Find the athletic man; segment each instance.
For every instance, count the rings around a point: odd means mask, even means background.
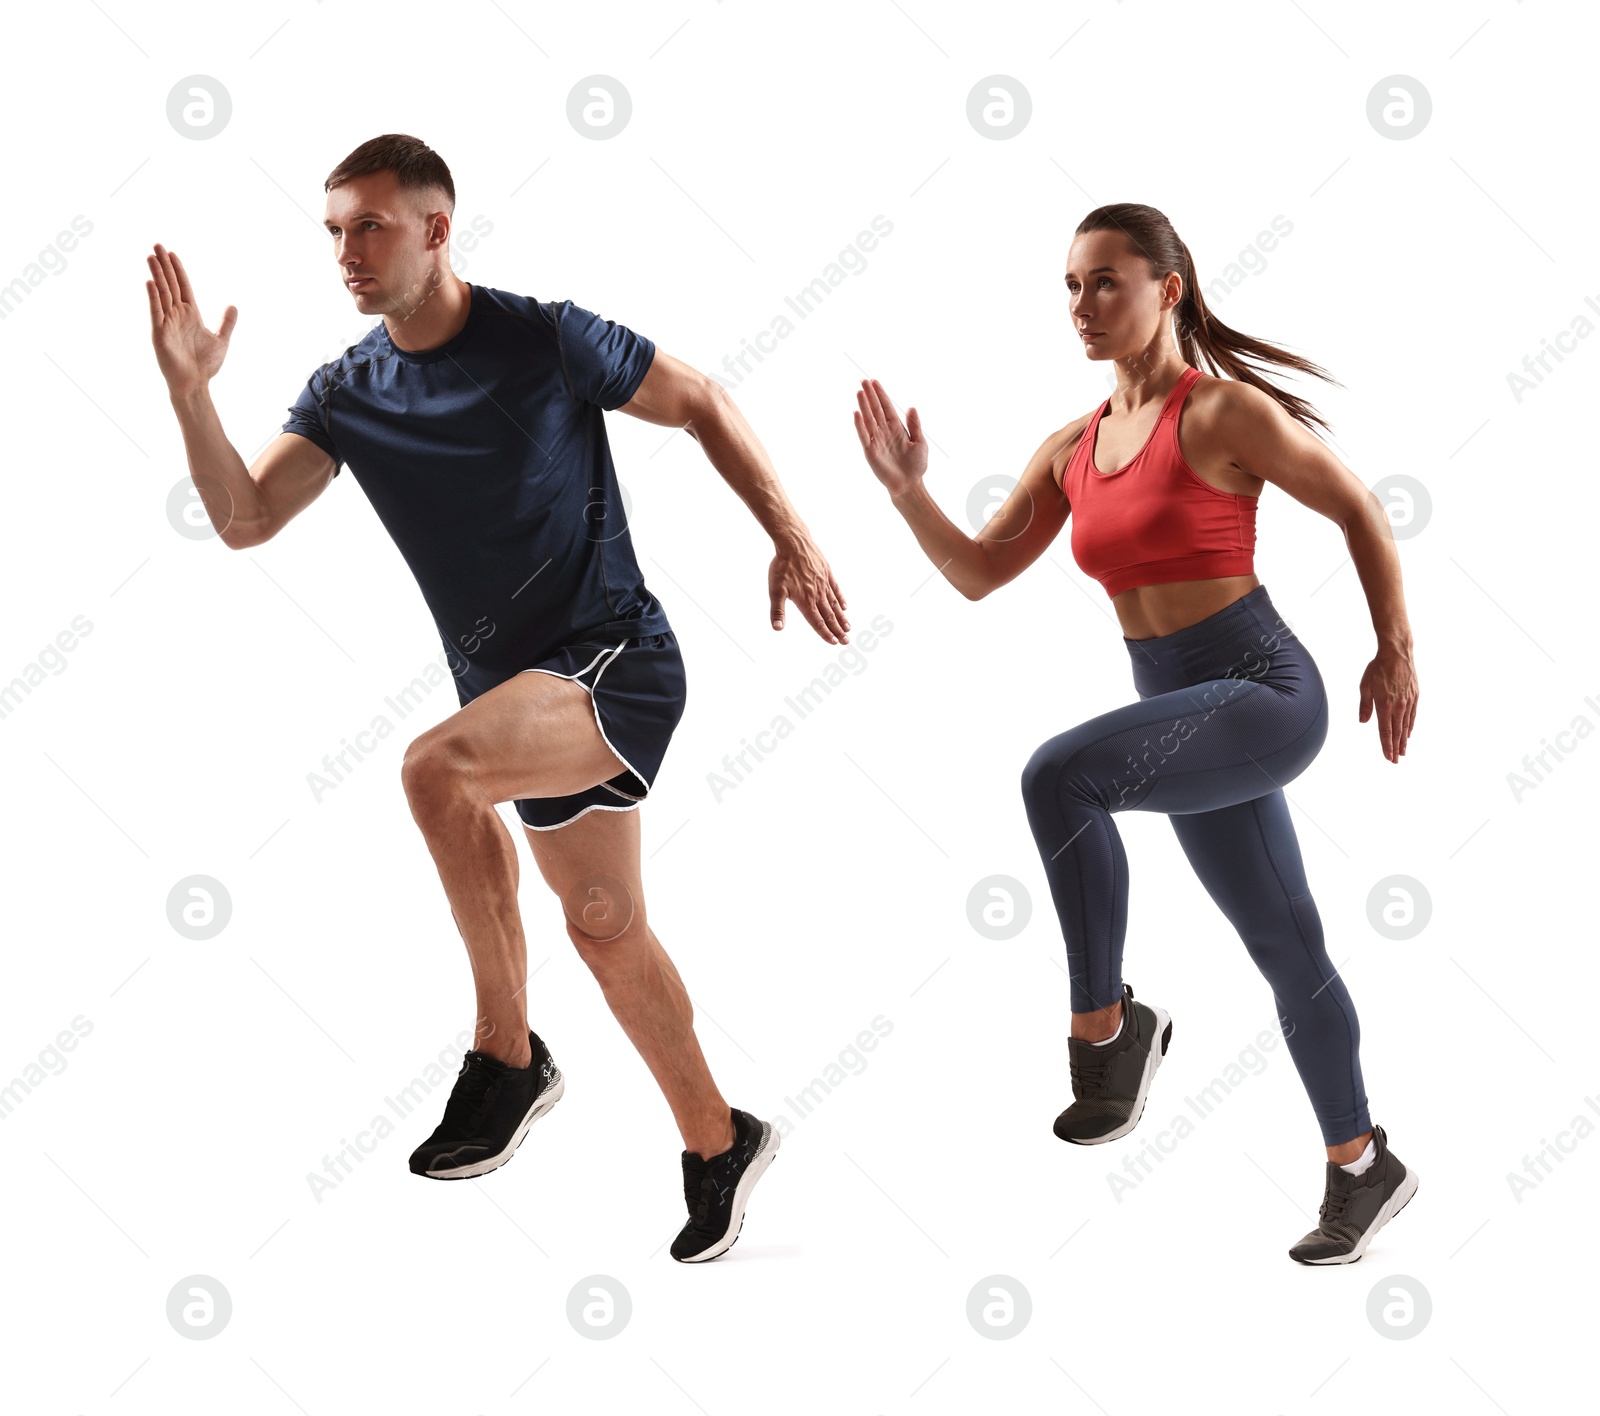
[[[215,333],[204,328],[183,263],[157,244],[147,283],[154,347],[184,436],[193,481],[224,544],[238,550],[268,541],[323,491],[346,462],[416,576],[455,674],[461,709],[410,744],[401,771],[408,802],[433,857],[471,961],[477,996],[476,1031],[437,1129],[410,1157],[414,1173],[436,1179],[479,1177],[508,1161],[530,1126],[562,1096],[563,1076],[525,1018],[526,952],[517,905],[518,855],[495,804],[513,800],[542,875],[563,904],[569,936],[666,1096],[683,1139],[682,1169],[689,1217],[670,1250],[680,1262],[712,1260],[736,1241],[749,1193],[780,1144],[772,1125],[725,1102],[701,1054],[684,985],[645,918],[636,806],[648,795],[685,702],[684,664],[662,606],[644,585],[624,519],[602,409],[686,429],[775,541],[769,584],[772,628],[781,630],[789,598],[828,644],[846,643],[845,602],[826,561],[782,489],[764,449],[722,388],[631,330],[569,302],[545,302],[459,280],[448,263],[455,188],[445,161],[418,139],[390,133],[361,145],[326,179],[325,219],[339,273],[361,313],[382,317],[360,341],[312,374],[279,435],[248,470],[224,433],[207,388],[223,361],[238,311],[230,305]]]

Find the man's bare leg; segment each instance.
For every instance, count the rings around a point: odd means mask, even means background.
[[[495,804],[523,797],[568,795],[605,781],[626,770],[599,733],[589,695],[579,684],[552,675],[523,672],[483,694],[409,745],[401,774],[413,815],[428,845],[470,958],[478,1001],[474,1047],[519,1068],[531,1062],[525,1001],[526,948],[517,900],[519,869],[514,840]],[[709,1157],[733,1143],[729,1109],[712,1081],[692,1028],[692,1014],[681,981],[645,922],[639,869],[637,812],[595,812],[555,832],[529,832],[542,871],[550,862],[569,892],[603,876],[622,884],[638,917],[616,940],[573,935],[620,1021],[658,1080],[678,1122],[686,1149]],[[631,829],[607,836],[602,826],[568,836],[593,819],[631,822]],[[595,909],[579,903],[575,913],[593,929]],[[553,845],[563,835],[573,844]]]
[[[639,808],[622,812],[594,810],[558,830],[540,831],[525,828],[541,874],[562,903],[569,937],[600,985],[609,1007],[649,1068],[670,1105],[687,1149],[707,1158],[725,1151],[735,1142],[730,1109],[711,1076],[693,1027],[693,1007],[680,977],[647,921],[641,878]]]

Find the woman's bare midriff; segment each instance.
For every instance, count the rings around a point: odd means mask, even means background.
[[[1111,599],[1125,638],[1135,640],[1159,637],[1189,626],[1224,608],[1260,584],[1258,577],[1252,574],[1167,583],[1131,588]]]

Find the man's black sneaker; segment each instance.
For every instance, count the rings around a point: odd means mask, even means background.
[[[1162,1009],[1135,1001],[1131,987],[1123,984],[1121,1031],[1114,1042],[1101,1046],[1069,1036],[1069,1059],[1074,1101],[1054,1122],[1054,1132],[1060,1139],[1077,1144],[1096,1144],[1114,1141],[1134,1129],[1142,1114],[1150,1084],[1169,1046],[1172,1029],[1169,1015]]]
[[[738,1237],[750,1192],[774,1157],[781,1139],[771,1124],[735,1107],[731,1112],[736,1137],[730,1149],[707,1160],[688,1150],[682,1153],[683,1184],[689,1219],[671,1244],[670,1255],[681,1263],[711,1260],[729,1249]]]
[[[1360,1260],[1373,1236],[1407,1204],[1418,1188],[1418,1175],[1390,1152],[1383,1127],[1375,1126],[1372,1135],[1377,1158],[1361,1175],[1352,1175],[1335,1162],[1327,1162],[1325,1193],[1319,1216],[1319,1225],[1289,1250],[1290,1257],[1301,1263],[1315,1265],[1342,1264]]]
[[[538,1035],[529,1031],[532,1058],[528,1067],[514,1068],[497,1058],[475,1049],[466,1053],[439,1126],[410,1156],[410,1171],[429,1178],[449,1180],[481,1176],[508,1161],[535,1120],[547,1113],[564,1092],[564,1079]]]

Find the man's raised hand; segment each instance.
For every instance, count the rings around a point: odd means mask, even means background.
[[[152,341],[160,369],[173,395],[187,394],[207,384],[221,368],[238,312],[235,306],[226,307],[219,328],[214,332],[204,328],[187,275],[177,256],[157,243],[147,261],[153,278],[146,281],[152,324]]]

